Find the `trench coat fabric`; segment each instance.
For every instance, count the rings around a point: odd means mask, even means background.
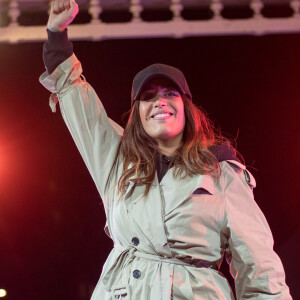
[[[130,180],[125,194],[120,200],[116,186],[122,171],[122,158],[117,154],[123,129],[107,116],[102,104],[93,89],[82,76],[82,66],[74,54],[59,65],[53,73],[44,72],[39,80],[52,94],[50,101],[53,111],[57,101],[64,120],[80,152],[102,198],[107,219],[105,231],[113,241],[114,246],[103,267],[100,278],[92,296],[91,300],[106,300],[119,299],[134,300],[235,299],[226,279],[218,270],[224,255],[229,263],[235,282],[237,299],[291,299],[289,289],[285,283],[285,275],[280,259],[273,250],[273,238],[264,216],[254,200],[252,190],[255,186],[255,180],[242,164],[232,160],[220,162],[222,173],[218,182],[208,175],[197,175],[184,180],[174,178],[171,168],[159,183],[156,176],[147,198],[143,196],[144,186],[136,186]]]

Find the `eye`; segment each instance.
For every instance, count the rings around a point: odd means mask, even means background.
[[[168,90],[166,93],[166,95],[168,98],[179,97],[180,95],[180,93],[176,90]]]
[[[140,100],[143,101],[148,101],[154,98],[155,97],[155,93],[148,91],[150,92],[145,92],[141,95]]]

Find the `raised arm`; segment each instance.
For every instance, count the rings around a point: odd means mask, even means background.
[[[56,0],[51,3],[50,15],[48,20],[47,27],[48,41],[44,45],[43,57],[46,68],[50,74],[55,70],[58,65],[68,58],[73,54],[73,48],[72,43],[68,41],[67,32],[67,26],[72,22],[79,11],[78,6],[76,2],[72,0]]]
[[[113,121],[107,117],[105,110],[94,90],[85,80],[82,75],[82,69],[81,64],[73,53],[72,46],[68,39],[66,26],[71,23],[78,12],[78,5],[73,1],[53,1],[51,8],[51,12],[48,24],[48,41],[44,46],[44,61],[48,71],[42,74],[39,81],[52,93],[51,99],[59,102],[63,118],[92,176],[102,198],[105,198],[104,192],[109,175],[117,154],[120,141],[123,131],[123,129]]]

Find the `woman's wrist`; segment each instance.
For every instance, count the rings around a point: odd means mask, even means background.
[[[47,29],[52,32],[62,32],[67,28],[65,27],[60,27],[60,28],[48,26]]]

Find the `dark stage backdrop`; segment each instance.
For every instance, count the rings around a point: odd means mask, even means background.
[[[243,155],[250,170],[258,181],[254,197],[268,219],[275,241],[275,249],[281,258],[286,270],[287,280],[295,300],[300,298],[300,293],[297,284],[299,264],[296,255],[300,253],[299,244],[299,156],[300,152],[299,129],[300,35],[276,35],[257,37],[205,37],[177,39],[119,40],[95,42],[74,42],[75,53],[82,62],[85,76],[95,89],[102,100],[110,117],[123,125],[122,115],[130,108],[130,92],[132,78],[138,70],[156,61],[177,66],[186,74],[195,102],[203,107],[226,134],[237,138],[238,149]],[[52,114],[48,105],[49,93],[38,82],[39,76],[44,70],[41,54],[42,42],[17,45],[0,44],[0,261],[0,287],[9,291],[6,299],[19,300],[88,299],[99,277],[103,264],[113,244],[103,231],[105,219],[100,197],[84,164],[64,124],[59,112]]]

